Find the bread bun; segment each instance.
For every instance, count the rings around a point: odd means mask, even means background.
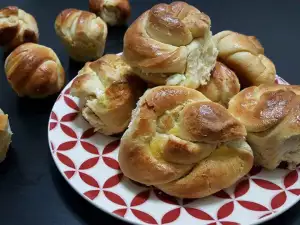
[[[197,90],[199,91],[212,101],[221,104],[226,107],[228,106],[228,103],[230,99],[240,91],[240,84],[238,79],[234,72],[231,70],[226,66],[220,62],[217,62],[216,65],[211,74],[211,77],[207,85],[201,85]]]
[[[8,50],[12,50],[18,46],[24,43],[29,42],[37,43],[39,38],[39,33],[36,21],[33,16],[19,8],[14,6],[10,6],[0,10],[0,45],[5,47]]]
[[[219,104],[212,102],[199,92],[190,88],[175,86],[159,86],[145,92],[133,113],[131,123],[121,139],[119,154],[119,164],[124,175],[135,181],[148,185],[153,185],[170,195],[182,198],[198,198],[207,196],[231,185],[250,171],[253,163],[253,157],[251,149],[245,140],[246,131],[243,125],[230,115],[224,107]]]
[[[209,79],[211,70],[214,68],[218,52],[213,43],[210,28],[211,22],[209,17],[194,7],[184,2],[174,2],[170,4],[159,4],[142,14],[129,28],[125,34],[124,41],[124,56],[126,60],[132,67],[136,73],[148,82],[159,85],[180,85],[192,88],[198,88],[200,84],[206,84]]]
[[[242,85],[246,87],[254,85],[267,84],[273,84],[275,81],[276,70],[274,65],[271,60],[267,58],[264,54],[264,49],[259,41],[253,36],[248,36],[234,32],[230,31],[223,31],[213,36],[214,43],[217,47],[219,51],[219,59],[236,73]]]
[[[89,7],[90,11],[101,17],[107,24],[111,26],[120,25],[126,23],[126,22],[130,16],[131,11],[129,1],[127,0],[89,0]]]
[[[12,134],[9,123],[8,116],[9,115],[5,114],[4,113],[0,108],[0,162],[4,161],[5,158],[10,144],[11,142],[11,138]]]
[[[300,163],[300,119],[300,86],[278,85],[261,85],[257,87],[250,87],[245,89],[230,100],[229,107],[230,113],[237,118],[240,122],[244,124],[248,133],[247,140],[254,152],[256,163],[268,169],[274,169],[283,161],[288,162],[289,168],[294,169],[296,165]]]
[[[67,50],[71,58],[77,61],[85,62],[96,59],[100,58],[103,54],[106,42],[107,34],[107,25],[101,18],[90,12],[73,9],[66,9],[60,13],[56,19],[55,24],[55,29],[57,34],[60,38]]]
[[[79,71],[78,77],[73,81],[71,88],[71,94],[80,98],[86,103],[82,110],[82,115],[95,129],[95,130],[106,135],[110,135],[123,132],[127,127],[131,117],[131,112],[135,107],[138,99],[146,88],[146,84],[137,77],[135,77],[130,67],[123,60],[121,56],[109,54],[104,56],[96,61],[86,63],[83,69]]]
[[[65,75],[64,70],[57,56],[53,50],[47,47],[40,45],[32,43],[27,43],[20,46],[13,51],[7,58],[5,62],[5,71],[8,81],[12,87],[15,92],[21,97],[26,96],[34,98],[39,98],[44,97],[51,95],[60,91],[64,84],[65,80]]]

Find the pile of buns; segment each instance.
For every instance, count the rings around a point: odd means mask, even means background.
[[[119,155],[120,168],[126,177],[146,185],[152,185],[173,196],[185,198],[200,198],[210,195],[230,186],[248,173],[254,164],[273,170],[286,161],[289,169],[294,169],[300,162],[300,87],[275,84],[276,69],[273,63],[264,53],[264,49],[259,41],[254,37],[231,31],[223,31],[212,35],[210,17],[198,9],[184,2],[174,2],[170,4],[159,4],[146,11],[132,23],[124,35],[124,46],[122,55],[107,54],[103,56],[108,30],[107,26],[119,25],[125,22],[130,14],[130,6],[127,0],[106,1],[102,0],[89,0],[90,12],[74,9],[67,9],[60,13],[55,22],[55,29],[71,58],[86,63],[72,83],[71,94],[85,102],[81,112],[83,117],[97,132],[107,135],[122,134]],[[19,45],[8,57],[5,64],[6,75],[13,89],[21,96],[42,97],[58,92],[64,84],[64,71],[55,53],[49,48],[32,43]],[[25,33],[32,32],[31,42],[36,42],[38,38],[37,27],[33,18],[28,16],[28,25],[18,24],[18,17],[24,16],[25,12],[21,10],[17,14],[15,8],[10,7],[0,11],[0,17],[13,17],[15,22],[5,26],[18,27],[14,33],[4,37],[0,44],[10,47],[25,41]],[[0,115],[0,134],[3,129],[5,136],[10,142],[10,132],[5,117]],[[0,23],[0,32],[6,28]]]
[[[223,31],[214,35],[211,31],[211,20],[206,14],[184,2],[176,2],[169,4],[158,4],[142,14],[127,30],[124,37],[123,55],[106,55],[96,61],[86,64],[75,79],[71,87],[71,94],[83,100],[85,104],[82,110],[82,115],[98,132],[108,135],[122,133],[119,154],[120,167],[124,175],[137,182],[147,185],[152,185],[170,195],[183,198],[199,198],[207,196],[232,185],[248,173],[255,163],[269,169],[276,169],[282,161],[287,162],[291,170],[300,162],[300,99],[298,95],[300,87],[275,84],[276,69],[271,60],[264,55],[264,48],[256,38],[231,31]],[[139,80],[140,85],[134,85]]]

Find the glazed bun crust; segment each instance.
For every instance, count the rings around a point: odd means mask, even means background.
[[[26,96],[36,98],[45,97],[56,93],[60,91],[63,86],[65,82],[65,75],[64,70],[57,56],[53,50],[47,47],[40,45],[32,43],[27,43],[20,46],[13,51],[7,58],[5,62],[5,70],[8,81],[12,87],[15,92],[20,96]]]
[[[13,50],[13,49],[22,44],[28,42],[37,43],[39,39],[39,33],[36,21],[33,16],[19,8],[14,6],[9,6],[0,10],[0,45],[5,47],[9,51]]]
[[[217,50],[213,44],[210,29],[211,22],[209,17],[194,7],[184,2],[174,2],[170,4],[160,4],[156,5],[141,15],[129,28],[125,34],[123,51],[125,60],[130,64],[137,74],[147,81],[154,84],[161,85],[165,84],[172,85],[179,85],[196,88],[201,84],[205,84],[209,79],[210,73],[215,64],[217,55]]]
[[[244,124],[248,132],[247,139],[248,142],[254,151],[256,163],[268,169],[275,169],[282,162],[286,162],[289,164],[289,168],[293,169],[296,165],[300,163],[300,150],[298,146],[300,145],[300,125],[299,121],[300,111],[300,87],[293,85],[272,85],[261,85],[257,87],[248,87],[232,98],[229,104],[229,110],[240,122]]]
[[[106,42],[107,32],[107,26],[105,22],[99,17],[98,17],[93,13],[87,11],[83,11],[75,9],[66,9],[59,14],[56,19],[55,24],[55,29],[57,34],[66,48],[71,58],[77,61],[85,62],[98,59],[103,55],[104,50]]]
[[[161,86],[149,90],[143,95],[133,113],[131,123],[121,139],[119,158],[120,167],[124,175],[135,181],[148,185],[153,185],[170,195],[183,198],[198,198],[207,196],[233,184],[250,170],[254,161],[251,149],[245,141],[246,131],[243,125],[231,116],[224,107],[211,101],[198,91],[184,87],[172,86]]]
[[[256,86],[262,84],[273,84],[275,81],[276,70],[274,65],[272,61],[264,55],[264,49],[261,44],[256,37],[252,36],[248,36],[231,31],[223,31],[214,35],[213,39],[215,44],[219,51],[218,59],[225,64],[235,72],[240,80],[241,84],[245,87],[254,85]]]
[[[93,62],[86,63],[83,69],[79,71],[78,77],[73,82],[71,88],[71,94],[82,99],[86,103],[82,110],[82,116],[96,129],[94,130],[107,135],[109,135],[120,133],[126,129],[130,121],[132,111],[135,107],[137,101],[146,88],[146,84],[138,77],[135,76],[130,67],[124,61],[121,56],[109,54]]]
[[[111,26],[120,25],[126,23],[126,22],[130,16],[131,12],[131,8],[128,0],[89,0],[89,10],[102,18],[107,24]]]
[[[234,72],[221,62],[217,62],[216,65],[211,74],[211,77],[209,81],[206,85],[201,85],[197,90],[199,91],[212,101],[220,104],[226,107],[227,107],[229,102],[231,98],[237,94],[240,90],[240,85],[239,80]]]

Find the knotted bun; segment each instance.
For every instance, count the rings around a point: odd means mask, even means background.
[[[236,73],[241,83],[245,87],[254,85],[267,84],[273,84],[275,81],[276,70],[274,65],[271,60],[264,55],[264,49],[259,41],[253,36],[248,36],[234,32],[230,31],[223,31],[213,36],[214,42],[219,51],[219,59]]]
[[[288,85],[272,85],[261,85],[257,87],[248,87],[232,98],[229,104],[229,112],[233,115],[246,127],[248,133],[247,140],[254,152],[256,163],[270,169],[274,169],[283,161],[288,162],[289,168],[293,168],[300,163],[300,106],[300,86]]]
[[[245,141],[246,131],[243,125],[231,116],[224,107],[211,101],[198,91],[184,87],[168,86],[161,86],[149,90],[142,96],[133,114],[129,127],[122,137],[119,154],[119,163],[124,175],[138,182],[148,185],[153,185],[170,195],[185,198],[200,198],[214,193],[233,184],[251,169],[253,160],[252,151]]]
[[[213,44],[210,29],[211,22],[209,17],[194,7],[184,2],[174,2],[170,4],[159,4],[144,13],[130,26],[125,35],[124,40],[124,56],[126,60],[141,77],[151,83],[159,85],[165,84],[172,85],[181,85],[193,88],[197,88],[201,84],[205,84],[209,79],[210,73],[215,65],[217,54],[217,50]]]
[[[98,17],[93,13],[87,11],[83,11],[75,9],[66,9],[60,13],[56,19],[55,24],[55,29],[57,34],[60,38],[67,50],[71,58],[77,61],[87,62],[88,61],[95,60],[101,57],[103,54],[106,42],[107,34],[107,26],[105,22],[99,17]]]
[[[28,42],[37,43],[39,38],[39,33],[36,21],[33,16],[19,8],[14,6],[9,6],[0,10],[0,45],[5,47],[8,50],[12,50],[18,46],[24,43]]]
[[[5,70],[8,81],[12,87],[15,92],[20,96],[26,96],[34,98],[46,97],[46,96],[54,94],[60,91],[64,84],[65,80],[65,73],[60,61],[57,56],[53,50],[47,47],[40,45],[32,43],[26,43],[16,48],[7,58],[5,62]]]
[[[128,0],[89,0],[89,7],[90,11],[101,17],[107,24],[111,26],[120,25],[126,23],[126,22],[129,17],[131,12],[130,5]]]
[[[80,98],[85,102],[82,112],[83,117],[96,129],[94,130],[107,135],[110,135],[120,133],[126,129],[130,121],[132,111],[135,107],[138,99],[146,88],[146,84],[138,77],[136,77],[129,65],[124,62],[121,56],[109,54],[93,62],[86,63],[82,70],[80,70],[71,87],[71,94]]]
[[[201,85],[197,90],[199,91],[212,101],[221,104],[226,107],[228,106],[228,103],[232,97],[236,95],[240,90],[240,84],[238,79],[235,73],[222,63],[217,61],[216,65],[211,74],[211,77],[207,85]]]

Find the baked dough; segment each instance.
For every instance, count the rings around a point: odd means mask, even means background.
[[[197,90],[199,91],[212,101],[221,104],[226,107],[228,106],[228,103],[231,98],[237,94],[240,90],[240,84],[238,79],[235,73],[225,65],[221,62],[217,62],[216,65],[211,74],[211,77],[207,85],[201,85]]]
[[[300,86],[288,85],[277,85],[261,85],[257,87],[250,87],[245,89],[230,100],[229,107],[230,113],[237,118],[240,122],[244,124],[248,132],[247,139],[248,142],[252,148],[255,156],[255,162],[260,165],[268,169],[275,169],[282,162],[287,162],[290,169],[294,169],[300,162]]]
[[[11,138],[12,134],[9,123],[8,116],[9,115],[5,114],[4,113],[0,108],[0,162],[4,161],[5,158],[10,144],[11,142]]]
[[[53,50],[47,47],[40,45],[32,43],[26,43],[16,48],[7,58],[5,62],[5,71],[8,81],[12,87],[15,92],[21,97],[26,96],[34,98],[40,98],[49,96],[58,92],[61,90],[65,82],[65,73],[60,61],[57,56]]]
[[[56,19],[55,24],[55,29],[57,34],[66,48],[71,58],[77,61],[85,62],[98,59],[102,56],[104,51],[106,42],[107,34],[107,26],[105,22],[99,17],[98,17],[93,13],[87,11],[83,11],[75,9],[66,9],[59,14]]]
[[[251,149],[245,140],[246,132],[245,127],[227,112],[226,108],[216,103],[212,102],[199,92],[190,88],[175,86],[161,86],[148,90],[141,98],[133,113],[131,123],[121,139],[119,154],[119,164],[124,175],[137,182],[148,185],[153,185],[170,195],[182,198],[199,198],[207,196],[230,186],[250,171],[253,164],[253,155]]]
[[[248,36],[231,31],[223,31],[216,34],[213,38],[215,44],[219,51],[218,58],[225,64],[234,71],[240,80],[243,87],[246,87],[254,85],[256,86],[262,84],[274,84],[275,82],[276,69],[272,61],[264,55],[264,49],[259,41],[253,36]]]
[[[80,70],[78,76],[73,82],[71,88],[71,94],[80,98],[83,100],[84,104],[82,111],[83,116],[91,125],[97,131],[106,135],[110,135],[123,132],[127,127],[130,121],[132,111],[135,107],[139,97],[140,97],[146,88],[146,84],[132,72],[130,66],[125,63],[121,56],[110,54],[104,56],[96,61],[86,63],[82,70]]]
[[[39,39],[39,33],[37,23],[33,16],[19,8],[14,6],[10,6],[0,10],[0,45],[5,47],[9,51],[24,43],[28,42],[37,43]]]
[[[101,17],[107,24],[111,26],[120,25],[124,24],[130,16],[131,10],[130,4],[128,0],[89,0],[89,7],[90,11]]]
[[[145,80],[156,85],[177,85],[184,86],[196,89],[201,85],[206,84],[210,77],[210,73],[215,65],[218,52],[212,40],[212,35],[210,29],[211,22],[209,17],[194,7],[184,2],[174,2],[170,4],[159,4],[142,14],[129,28],[125,34],[123,51],[125,59],[129,65],[131,65],[135,72]]]

